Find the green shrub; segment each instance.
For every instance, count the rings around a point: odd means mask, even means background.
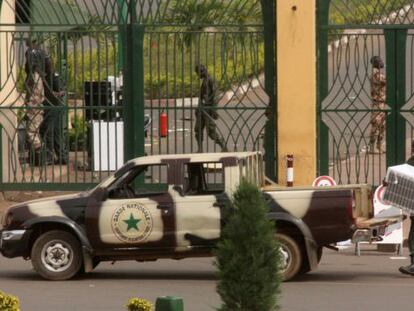
[[[268,208],[264,200],[262,192],[254,185],[243,180],[235,193],[231,203],[224,210],[225,224],[222,234],[222,238],[215,251],[216,258],[215,265],[219,269],[217,291],[222,300],[221,311],[245,311],[252,310],[269,311],[278,309],[278,297],[281,278],[279,271],[280,253],[274,236],[275,232],[275,226],[267,217]]]
[[[197,97],[199,93],[199,83],[194,70],[197,54],[203,51],[203,57],[201,61],[208,67],[210,74],[214,76],[221,90],[225,91],[232,85],[246,82],[249,78],[262,72],[264,68],[264,47],[262,43],[252,42],[253,39],[246,39],[241,36],[223,36],[216,40],[220,42],[212,46],[211,41],[218,34],[203,33],[198,47],[191,50],[183,50],[180,55],[175,50],[181,45],[175,45],[172,37],[163,36],[158,48],[150,48],[152,40],[148,39],[144,40],[144,82],[145,99],[172,98]],[[106,48],[86,50],[76,49],[68,54],[68,77],[67,88],[69,92],[74,93],[77,98],[83,98],[83,81],[105,80],[108,75],[118,75],[117,62],[117,48],[108,44]],[[170,58],[176,52],[176,61]],[[263,37],[259,36],[256,39],[262,42]]]
[[[69,135],[70,151],[86,151],[87,149],[87,123],[86,123],[84,118],[79,116],[75,114],[72,123],[72,127],[69,131]]]
[[[18,311],[20,310],[19,301],[17,297],[10,295],[4,293],[0,291],[0,311]]]
[[[131,298],[128,302],[126,306],[126,307],[128,311],[152,311],[153,309],[153,304],[150,302],[144,299],[140,298]]]
[[[342,24],[346,23],[359,24],[370,24],[381,18],[386,17],[395,11],[398,11],[407,4],[411,4],[412,0],[399,0],[395,1],[383,0],[360,0],[356,1],[338,0],[332,0],[331,5],[329,20],[331,24]]]

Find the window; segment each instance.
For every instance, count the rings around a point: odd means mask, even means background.
[[[136,198],[162,194],[168,191],[168,184],[167,180],[168,168],[167,164],[156,164],[154,165],[143,165],[132,168],[119,177],[109,188],[109,197],[112,199],[117,199]]]
[[[224,191],[224,168],[222,163],[216,162],[210,163],[191,163],[185,164],[184,169],[184,191],[186,195],[190,195],[215,194],[220,193]]]
[[[143,178],[143,186],[141,182],[141,185],[135,190],[139,192],[142,191],[153,191],[151,190],[166,192],[168,191],[168,166],[165,164],[158,164],[146,166],[146,170],[136,177],[136,181]]]

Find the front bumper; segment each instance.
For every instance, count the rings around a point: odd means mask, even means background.
[[[28,245],[30,233],[29,230],[0,230],[0,251],[3,256],[10,258],[24,256],[28,251]]]

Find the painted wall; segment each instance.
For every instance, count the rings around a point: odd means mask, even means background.
[[[20,100],[19,99],[19,94],[16,89],[17,66],[15,62],[15,52],[12,31],[15,31],[15,27],[4,24],[15,24],[15,19],[14,10],[15,4],[15,0],[5,0],[0,2],[0,77],[0,107],[6,107],[12,105],[19,105]],[[1,136],[3,148],[2,160],[4,164],[3,167],[3,180],[8,180],[14,176],[10,176],[13,170],[19,171],[17,148],[17,140],[15,139],[17,120],[15,112],[8,109],[0,109],[0,123],[3,128]],[[10,170],[11,156],[13,159],[14,166]],[[15,144],[13,148],[7,144]],[[15,150],[11,154],[10,150]]]
[[[277,85],[278,93],[278,105],[277,118],[279,183],[286,184],[286,154],[294,154],[294,185],[308,185],[312,183],[316,173],[316,82],[316,7],[315,0],[286,0],[277,2],[277,51],[278,81]]]

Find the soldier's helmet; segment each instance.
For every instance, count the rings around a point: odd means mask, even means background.
[[[381,57],[379,56],[373,56],[370,61],[371,65],[375,68],[379,69],[384,68],[384,63]]]
[[[28,48],[25,54],[26,60],[25,67],[26,73],[37,71],[43,75],[50,75],[53,71],[51,61],[49,55],[42,49],[41,49],[36,40],[32,41],[27,40],[26,44]]]
[[[42,58],[39,50],[35,49],[29,49],[26,53],[26,63],[25,65],[26,73],[37,71],[39,72],[43,66]]]
[[[204,65],[200,64],[197,64],[195,67],[195,71],[199,77],[205,77],[207,74],[207,69]]]

